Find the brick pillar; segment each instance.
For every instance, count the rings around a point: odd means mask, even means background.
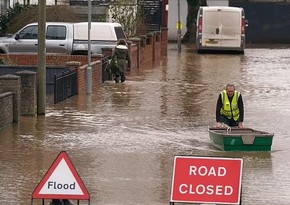
[[[148,35],[152,36],[150,37],[152,45],[152,60],[155,61],[156,49],[156,36],[154,32],[153,32]]]
[[[0,76],[0,93],[8,92],[12,92],[14,93],[13,106],[13,122],[15,123],[19,121],[20,113],[20,103],[21,97],[20,95],[21,91],[20,86],[20,82],[21,80],[19,76],[9,74],[7,75]]]
[[[147,43],[147,35],[140,35],[141,42],[141,46],[144,47],[146,47]]]
[[[151,49],[152,57],[152,61],[156,60],[155,59],[155,38],[154,40],[155,36],[154,33],[149,33],[148,32],[147,37],[149,40],[149,45],[153,46],[151,47],[152,51]]]
[[[162,3],[162,19],[161,36],[161,54],[163,55],[167,55],[168,37],[168,14],[169,4],[169,0],[163,0]]]
[[[66,66],[70,68],[70,70],[74,70],[81,66],[81,62],[75,61],[68,61],[70,62],[66,62]]]
[[[168,0],[163,0],[162,3],[162,27],[168,27],[168,8],[169,10]]]
[[[36,72],[30,71],[24,70],[26,71],[22,71],[16,72],[16,75],[20,76],[21,80],[21,96],[20,111],[20,115],[25,116],[35,116],[37,113],[37,96],[36,77]]]
[[[147,36],[148,39],[149,37],[149,45],[153,45],[154,33],[148,33]]]
[[[161,42],[161,31],[155,31],[156,37],[156,42]]]
[[[157,31],[153,32],[155,33],[155,59],[160,59],[161,53],[162,52],[161,49],[161,31]]]
[[[141,39],[139,38],[130,38],[130,41],[132,41],[134,45],[135,44],[137,47],[137,68],[140,68],[140,55],[141,43]]]
[[[161,27],[161,53],[163,54],[167,54],[168,38],[168,29],[167,27],[163,27],[162,29]]]
[[[66,66],[70,68],[70,70],[74,70],[77,69],[77,86],[78,92],[79,94],[83,92],[86,92],[86,87],[85,74],[85,70],[82,69],[82,70],[79,69],[81,65],[81,62],[75,61],[68,61],[70,62],[66,62]]]

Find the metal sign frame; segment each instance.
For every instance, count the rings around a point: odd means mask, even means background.
[[[173,173],[171,195],[170,201],[170,205],[174,205],[174,203],[203,203],[226,204],[242,204],[242,180],[243,158],[214,157],[186,156],[175,156],[174,160]],[[213,189],[214,185],[219,186],[223,185],[228,188],[231,188],[233,194],[225,194],[221,197],[218,193],[214,198],[207,196],[203,193],[199,196],[193,196],[191,192],[194,187],[201,187],[209,186]],[[196,193],[197,193],[198,189],[195,189]]]
[[[78,173],[69,157],[65,151],[61,151],[55,160],[42,179],[38,185],[33,192],[32,195],[31,205],[33,205],[33,200],[36,199],[42,199],[42,204],[44,205],[45,199],[58,199],[77,200],[77,204],[79,205],[79,201],[82,200],[87,200],[89,205],[90,205],[90,195],[81,178]],[[62,176],[61,174],[66,175],[69,179],[74,181],[74,187],[77,187],[78,191],[82,193],[83,194],[74,193],[70,193],[66,192],[62,193],[58,193],[51,192],[45,189],[45,185],[48,184],[48,188],[46,189],[49,189],[50,183],[48,180],[53,176],[57,176],[61,175]],[[62,188],[56,188],[61,190],[59,191],[61,192],[64,190],[67,191],[69,185],[64,183]],[[70,173],[65,172],[67,173],[61,173],[64,171],[70,171]],[[42,191],[47,191],[47,193],[39,193]],[[63,178],[61,177],[54,177],[57,178]],[[64,186],[67,185],[67,187]]]

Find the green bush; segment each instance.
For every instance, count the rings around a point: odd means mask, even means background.
[[[0,58],[0,65],[5,65],[6,64],[4,60],[5,59]]]
[[[22,5],[17,2],[18,3],[15,3],[13,7],[10,7],[5,15],[0,15],[0,34],[4,34],[7,33],[8,26],[10,21],[15,17],[21,13],[23,9],[25,9],[29,7],[30,6],[24,5]]]

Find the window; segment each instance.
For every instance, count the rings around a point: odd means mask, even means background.
[[[51,25],[53,26],[48,26],[47,28],[46,39],[52,39],[61,40],[65,40],[66,38],[66,27],[64,26]]]
[[[32,26],[29,26],[25,28],[21,31],[19,33],[19,39],[37,39],[38,37],[38,29],[36,25]]]

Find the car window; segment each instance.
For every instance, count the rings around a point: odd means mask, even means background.
[[[47,27],[46,39],[64,40],[66,39],[66,27],[64,26],[60,26],[52,25]]]
[[[36,25],[32,25],[34,26],[29,26],[25,28],[19,32],[19,39],[37,39],[38,37],[38,29]]]

